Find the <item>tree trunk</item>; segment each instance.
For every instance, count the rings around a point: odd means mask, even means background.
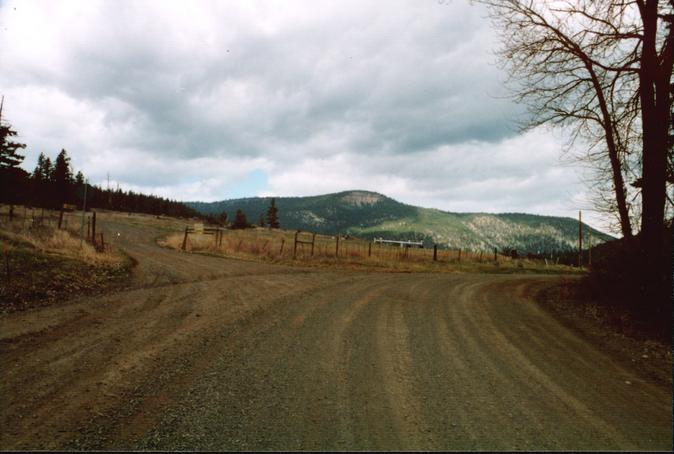
[[[657,1],[640,2],[640,10],[644,27],[644,33],[640,74],[640,99],[642,111],[643,139],[642,174],[642,205],[641,246],[644,295],[646,301],[654,310],[652,314],[656,318],[664,310],[671,310],[665,306],[666,290],[663,285],[665,281],[665,270],[663,265],[664,227],[664,213],[666,194],[667,143],[670,113],[669,79],[672,73],[671,64],[669,68],[660,65],[656,48],[657,18]]]
[[[609,112],[605,96],[596,74],[588,58],[584,56],[581,56],[591,77],[601,112],[603,129],[604,129],[608,155],[611,166],[613,186],[617,204],[622,234],[625,239],[630,243],[632,238],[632,227],[626,200],[626,194],[620,159],[618,153],[618,149],[615,142],[613,121]]]

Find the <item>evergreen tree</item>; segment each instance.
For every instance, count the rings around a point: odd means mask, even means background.
[[[41,152],[41,156],[44,158],[41,163],[38,159],[38,166],[40,166],[40,172],[45,182],[53,182],[54,167],[49,157],[45,157]]]
[[[236,213],[235,218],[231,226],[232,229],[244,229],[249,227],[249,225],[245,214],[241,209],[237,209]]]
[[[24,156],[19,154],[18,151],[26,147],[26,145],[14,141],[10,139],[18,134],[13,130],[9,124],[3,124],[0,120],[0,169],[17,168],[24,158]]]
[[[79,170],[74,178],[70,165],[70,160],[66,151],[62,150],[53,166],[50,159],[41,152],[38,158],[37,164],[29,180],[33,188],[32,199],[35,206],[52,207],[60,207],[62,203],[76,203],[81,206],[84,194],[85,184],[87,189],[87,208],[107,208],[123,211],[165,215],[188,218],[203,218],[198,212],[177,201],[151,195],[147,195],[131,191],[127,192],[118,187],[114,190],[104,190],[99,186],[87,184],[83,173]],[[227,219],[226,213],[221,213],[222,223]],[[0,194],[1,198],[8,191],[4,191]]]
[[[278,219],[278,210],[275,205],[275,198],[272,198],[270,206],[267,212],[267,223],[270,228],[274,228],[278,229],[280,226]]]
[[[38,181],[43,181],[45,178],[44,173],[43,175],[44,162],[46,158],[44,154],[45,153],[40,153],[38,157],[37,164],[31,176],[32,179]]]
[[[76,196],[76,201],[80,208],[84,205],[85,189],[85,178],[82,172],[78,171],[75,177],[74,187]],[[87,193],[87,201],[90,197]]]
[[[55,207],[60,208],[65,203],[70,202],[73,198],[73,194],[74,182],[71,168],[70,167],[70,159],[63,148],[56,158],[53,173],[54,192],[55,202]]]
[[[17,152],[26,146],[11,139],[18,134],[7,124],[3,124],[0,119],[0,200],[7,203],[12,204],[19,203],[26,199],[28,177],[27,173],[18,167],[25,157]]]
[[[33,203],[38,206],[47,207],[51,207],[54,205],[53,182],[53,166],[49,157],[47,157],[41,152],[38,158],[37,165],[33,173],[31,182],[33,187]]]

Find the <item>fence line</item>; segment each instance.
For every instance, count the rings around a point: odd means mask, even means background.
[[[0,211],[0,224],[4,224],[18,232],[30,231],[44,227],[51,227],[57,230],[61,230],[66,231],[79,238],[82,234],[84,240],[91,244],[99,252],[105,251],[110,245],[109,241],[107,242],[99,224],[97,233],[96,211],[92,211],[85,213],[86,226],[86,236],[84,236],[85,231],[79,229],[82,221],[82,213],[68,210],[55,210],[38,207],[31,207],[23,206],[21,210],[18,210],[16,205],[13,210],[4,211]],[[0,205],[1,209],[8,205]]]
[[[428,248],[417,248],[414,242],[393,243],[389,245],[380,241],[369,241],[347,237],[342,235],[329,236],[298,230],[294,232],[275,231],[270,229],[242,230],[232,230],[217,226],[202,226],[198,229],[191,225],[185,225],[180,250],[209,248],[239,254],[264,256],[271,259],[312,260],[330,259],[337,260],[343,258],[348,260],[378,262],[382,261],[418,263],[431,262],[439,264],[446,263],[478,263],[499,265],[499,263],[512,262],[517,259],[499,253],[497,248],[472,250],[464,248],[445,248],[435,244]],[[213,241],[204,239],[209,235],[213,235]],[[287,241],[291,241],[291,247],[285,247]],[[545,262],[540,258],[541,265]]]

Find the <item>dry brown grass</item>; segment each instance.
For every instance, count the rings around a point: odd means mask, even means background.
[[[339,256],[335,257],[336,237],[324,235],[317,235],[312,256],[310,244],[298,244],[294,254],[293,248],[295,231],[273,230],[257,228],[245,230],[224,230],[222,240],[217,245],[215,235],[189,233],[186,245],[186,252],[197,252],[235,258],[297,264],[312,266],[388,270],[392,271],[417,272],[437,271],[450,272],[495,272],[499,273],[520,272],[541,272],[545,273],[578,272],[573,268],[561,265],[548,264],[539,260],[517,259],[499,255],[495,262],[493,253],[484,252],[449,250],[438,250],[437,261],[433,261],[433,249],[404,248],[374,244],[355,238],[339,239]],[[178,250],[182,248],[184,233],[175,233],[167,236],[159,241],[160,245]],[[298,239],[311,240],[311,234],[303,231]]]
[[[62,224],[62,229],[58,229],[58,213],[53,211],[38,209],[32,210],[28,209],[24,211],[23,207],[16,207],[14,212],[15,218],[10,222],[7,215],[8,211],[8,206],[0,206],[0,235],[4,240],[4,248],[12,248],[11,243],[17,243],[27,245],[43,253],[61,256],[82,261],[92,265],[115,265],[124,262],[124,257],[118,252],[109,247],[102,251],[98,251],[88,242],[79,240],[80,225],[75,213],[69,213]]]

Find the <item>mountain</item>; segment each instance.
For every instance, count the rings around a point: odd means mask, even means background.
[[[378,193],[357,190],[310,197],[276,197],[280,223],[283,229],[296,229],[327,234],[348,234],[367,239],[382,237],[389,239],[414,239],[423,241],[427,247],[435,243],[441,246],[474,250],[490,250],[496,247],[500,250],[515,249],[520,253],[543,253],[572,251],[577,248],[578,228],[577,219],[517,213],[490,214],[486,213],[455,213],[404,204]],[[204,214],[217,215],[225,211],[232,218],[237,209],[243,209],[250,222],[255,222],[261,214],[265,215],[272,197],[255,197],[211,202],[185,202],[186,205]],[[593,245],[615,239],[584,224],[583,231],[591,230]]]

